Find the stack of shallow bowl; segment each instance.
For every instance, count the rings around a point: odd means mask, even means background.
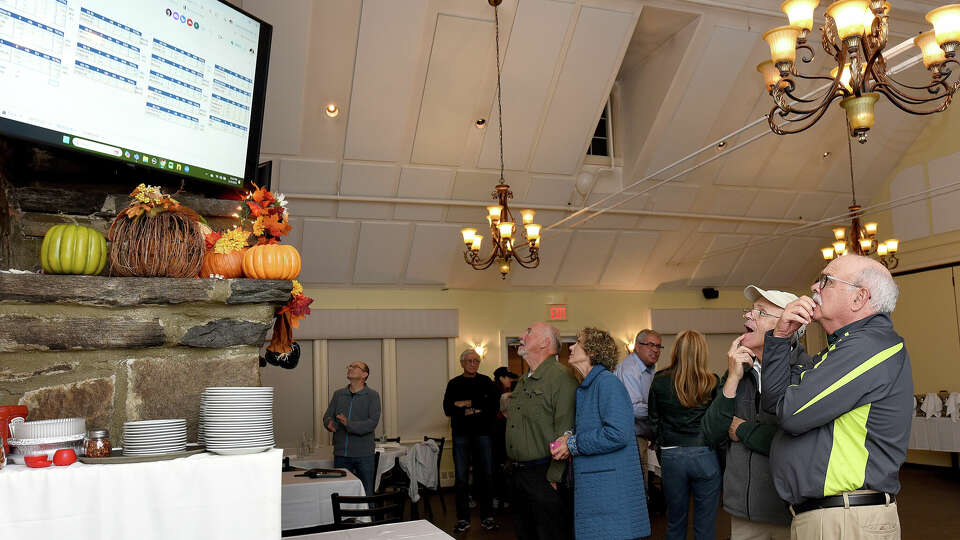
[[[65,418],[25,422],[16,420],[10,423],[11,437],[8,441],[11,446],[11,461],[15,463],[23,463],[24,456],[46,455],[48,459],[52,459],[54,453],[59,449],[70,448],[79,454],[82,449],[82,441],[86,430],[85,418]]]
[[[225,455],[257,453],[274,447],[273,404],[274,389],[270,387],[207,387],[201,397],[201,421],[199,430],[201,441],[208,451]]]
[[[124,423],[123,440],[123,455],[128,456],[139,456],[160,455],[184,452],[186,443],[186,419],[159,419],[128,422]]]

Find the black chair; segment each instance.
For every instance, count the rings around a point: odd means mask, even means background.
[[[424,436],[424,442],[432,440],[437,444],[439,450],[437,460],[437,486],[436,490],[423,486],[424,502],[428,516],[432,521],[433,517],[432,508],[429,502],[429,496],[436,494],[440,500],[444,515],[447,511],[445,504],[445,500],[440,490],[440,464],[442,460],[442,454],[445,442],[445,437],[435,438],[437,437]]]
[[[384,438],[384,442],[389,442],[400,443],[401,438],[398,436],[399,437],[391,438]]]
[[[402,491],[394,491],[383,494],[363,497],[357,496],[341,496],[338,492],[331,495],[334,520],[333,530],[348,529],[401,522],[403,519],[407,494]],[[362,517],[370,517],[370,522],[360,522],[355,520]],[[343,508],[342,505],[357,505],[361,508]]]

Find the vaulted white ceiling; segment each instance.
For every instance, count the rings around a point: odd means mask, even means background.
[[[499,10],[503,76],[504,158],[515,207],[533,206],[545,227],[540,268],[529,270],[516,267],[505,282],[494,269],[476,272],[464,264],[459,228],[484,224],[484,207],[499,176],[494,15],[486,0],[244,0],[241,6],[275,25],[262,158],[274,160],[274,188],[287,194],[295,224],[291,241],[304,253],[302,282],[315,285],[362,286],[437,286],[463,288],[548,287],[637,290],[754,284],[802,288],[823,264],[817,249],[829,241],[828,227],[793,230],[807,222],[841,214],[850,203],[849,165],[841,109],[835,108],[813,129],[794,136],[765,135],[766,122],[729,137],[768,112],[772,104],[754,67],[770,55],[760,33],[785,21],[773,1],[683,0],[505,0]],[[853,145],[858,202],[869,202],[929,119],[904,114],[884,103],[867,145]],[[937,4],[932,0],[896,1],[891,42],[898,43],[922,28],[922,14]],[[585,151],[609,95],[611,100],[615,154],[614,160],[585,160]],[[599,215],[585,214],[555,225],[572,213],[616,194],[597,206],[614,208]],[[920,82],[927,75],[921,64],[902,75]],[[807,70],[825,74],[822,51]],[[335,102],[342,113],[329,119],[322,109]],[[711,147],[693,159],[665,168],[707,145]],[[474,127],[479,118],[487,119],[487,129]]]

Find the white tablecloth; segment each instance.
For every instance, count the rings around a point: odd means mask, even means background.
[[[378,468],[376,472],[374,486],[374,491],[379,490],[380,481],[382,475],[392,469],[396,464],[397,459],[407,453],[408,448],[402,445],[398,447],[377,447],[376,452],[381,454],[378,464]],[[315,468],[333,468],[334,461],[332,457],[319,457],[310,456],[303,458],[291,457],[290,463],[292,466],[306,469]]]
[[[909,443],[909,449],[954,452],[960,452],[960,422],[954,422],[952,418],[926,417],[913,417]]]
[[[413,521],[336,531],[291,537],[300,540],[384,540],[388,539],[427,540],[443,540],[453,538],[426,520]]]
[[[334,523],[331,496],[334,492],[346,496],[365,496],[362,482],[348,471],[346,477],[340,478],[313,479],[295,476],[302,471],[289,471],[282,473],[282,491],[281,526],[283,530],[296,529]]]
[[[29,468],[23,465],[9,465],[0,472],[0,534],[3,538],[42,539],[164,539],[226,540],[280,538],[280,491],[279,474],[283,451],[275,449],[263,453],[235,456],[222,456],[206,453],[169,461],[130,464],[88,465],[78,462],[68,467]]]

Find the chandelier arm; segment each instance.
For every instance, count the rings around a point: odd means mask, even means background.
[[[808,63],[812,62],[815,58],[816,54],[813,48],[809,46],[806,42],[802,44],[798,44],[796,48],[797,53],[799,54],[801,50],[805,50],[809,52],[809,56],[801,56],[801,61],[804,63]]]
[[[818,98],[814,100],[803,100],[793,95],[791,89],[784,89],[782,93],[796,101],[808,103],[819,102],[818,105],[811,109],[803,109],[795,107],[791,104],[788,104],[786,109],[781,108],[785,113],[806,116],[816,113],[822,109],[826,108],[832,101],[843,95],[836,92],[839,86],[838,81],[834,81],[834,85],[826,92],[822,98]]]
[[[471,250],[467,250],[464,254],[465,261],[477,270],[483,270],[490,267],[496,259],[497,250],[495,248],[487,258],[481,259]]]
[[[836,94],[829,100],[825,102],[823,106],[818,109],[808,112],[800,118],[795,119],[785,118],[788,124],[774,124],[772,116],[768,121],[773,132],[781,135],[788,134],[793,134],[801,132],[809,128],[817,122],[825,114],[829,107],[828,106],[832,101],[842,96],[842,94]],[[783,126],[799,122],[805,122],[802,126],[796,129],[785,129]],[[811,118],[813,120],[806,121]]]
[[[952,94],[949,94],[928,100],[926,102],[933,101],[937,99],[944,99],[935,109],[922,111],[911,109],[907,107],[908,104],[915,105],[922,105],[924,102],[910,102],[897,95],[895,89],[886,84],[878,84],[875,91],[887,97],[890,102],[898,108],[907,113],[915,115],[928,115],[943,112],[949,106],[952,101]]]
[[[792,100],[799,103],[815,103],[823,101],[824,97],[818,97],[811,99],[805,99],[793,94],[791,89],[785,89],[783,93]],[[813,112],[823,106],[822,104],[817,106],[816,108],[807,110],[795,108],[792,104],[788,104],[787,109],[789,111],[798,113]],[[834,79],[826,78],[826,80],[832,80]],[[836,86],[833,91],[836,92]]]
[[[878,80],[878,84],[883,83],[889,83],[898,87],[914,90],[924,90],[931,94],[939,94],[941,88],[949,94],[950,88],[947,80],[951,73],[949,69],[942,76],[934,78],[930,83],[924,86],[915,86],[904,83],[897,80],[892,76],[885,73],[881,76],[882,80]],[[938,99],[944,96],[940,95],[932,99]]]
[[[521,258],[515,254],[514,259],[518,264],[524,268],[531,269],[538,267],[540,262],[539,256],[533,252],[531,252],[527,259]]]

